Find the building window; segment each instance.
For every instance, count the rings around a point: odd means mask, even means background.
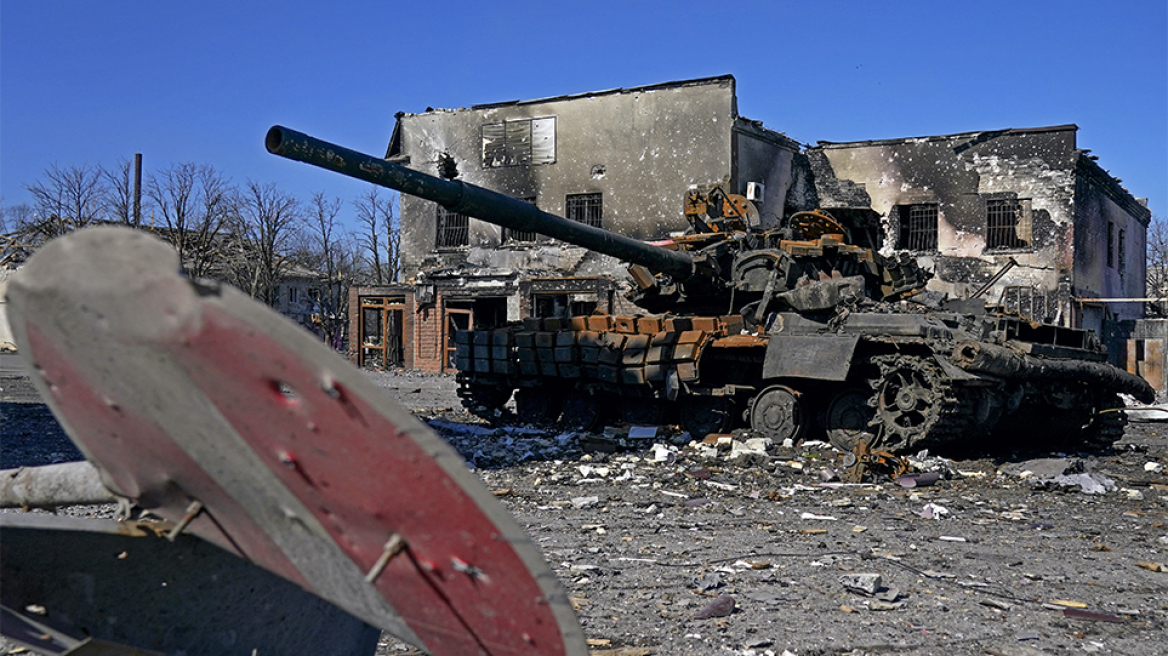
[[[1032,241],[1032,219],[1031,204],[1030,200],[1008,199],[986,200],[987,217],[986,249],[1012,249],[1029,247]]]
[[[898,207],[899,225],[899,235],[898,246],[902,249],[918,251],[937,251],[938,208],[936,204],[903,205]]]
[[[1118,272],[1122,281],[1126,269],[1125,236],[1125,230],[1121,229],[1118,232],[1117,256]]]
[[[288,301],[290,305],[299,302],[299,288],[290,286],[288,289]]]
[[[584,194],[566,195],[566,218],[598,228],[602,227],[603,206],[602,206],[602,193],[588,193]]]
[[[504,228],[503,235],[504,242],[533,242],[537,241],[539,234],[533,231],[516,231],[509,228]],[[535,205],[537,200],[535,196],[521,199],[525,202]]]
[[[1109,221],[1108,223],[1106,244],[1107,248],[1107,266],[1114,269],[1114,236],[1115,228],[1114,223]]]
[[[436,247],[440,249],[458,248],[469,246],[469,221],[466,215],[452,212],[438,204],[437,209],[437,226]]]
[[[484,124],[481,130],[483,168],[491,168],[536,164],[550,164],[555,162],[555,117],[526,119]]]

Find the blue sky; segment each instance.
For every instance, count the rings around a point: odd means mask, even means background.
[[[367,185],[266,154],[262,141],[267,128],[276,122],[371,154],[384,154],[396,113],[575,93],[719,75],[736,75],[739,113],[805,143],[891,138],[1077,123],[1079,143],[1159,216],[1168,216],[1168,4],[1163,0],[926,2],[922,1],[674,2],[324,2],[0,0],[0,194],[7,206],[30,201],[26,189],[50,165],[110,164],[141,151],[148,171],[179,162],[209,163],[235,181],[273,182],[304,198],[318,190],[350,201]]]

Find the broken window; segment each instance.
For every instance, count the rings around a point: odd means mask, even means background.
[[[919,204],[913,205],[898,206],[899,222],[899,248],[917,251],[936,251],[938,246],[937,238],[938,228],[938,204]]]
[[[1113,268],[1114,268],[1114,222],[1108,222],[1106,247],[1107,245],[1107,266]]]
[[[440,249],[457,248],[469,246],[469,220],[466,215],[450,211],[440,205],[437,205],[437,220],[436,247]]]
[[[517,242],[533,242],[537,241],[539,234],[533,231],[518,231],[508,228],[504,228],[503,235],[504,241]],[[536,197],[529,197],[521,199],[525,202],[536,205]]]
[[[566,218],[598,228],[602,227],[603,206],[601,193],[586,193],[566,195]]]
[[[1033,238],[1031,200],[1007,199],[986,200],[987,218],[986,249],[1028,248]]]
[[[482,125],[482,155],[484,168],[492,168],[533,164],[550,164],[555,162],[555,117],[515,120]]]

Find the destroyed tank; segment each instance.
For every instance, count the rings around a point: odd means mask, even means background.
[[[989,310],[980,299],[917,303],[929,277],[909,255],[886,256],[853,240],[849,230],[824,211],[798,212],[777,229],[759,229],[752,203],[717,186],[691,189],[684,205],[692,230],[662,247],[549,214],[529,203],[456,180],[438,178],[276,126],[267,135],[268,151],[437,202],[447,209],[517,231],[532,231],[627,261],[633,288],[628,297],[644,314],[533,318],[498,328],[462,331],[455,334],[459,393],[467,408],[485,418],[501,418],[511,398],[520,422],[594,430],[613,420],[639,424],[678,423],[697,439],[743,427],[778,441],[824,436],[840,449],[871,448],[900,454],[926,448],[979,446],[998,439],[1040,448],[1097,447],[1111,444],[1123,433],[1122,393],[1150,403],[1154,392],[1144,380],[1107,363],[1105,350],[1093,332],[1039,323]]]

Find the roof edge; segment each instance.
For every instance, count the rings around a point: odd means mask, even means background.
[[[912,142],[949,140],[961,138],[973,138],[983,134],[1003,135],[1008,134],[1031,134],[1070,131],[1076,132],[1080,128],[1075,124],[1066,124],[1064,125],[1027,128],[1009,128],[997,130],[985,130],[966,132],[944,135],[938,135],[846,142],[817,141],[816,147],[823,148],[842,148],[877,145],[886,145]]]

